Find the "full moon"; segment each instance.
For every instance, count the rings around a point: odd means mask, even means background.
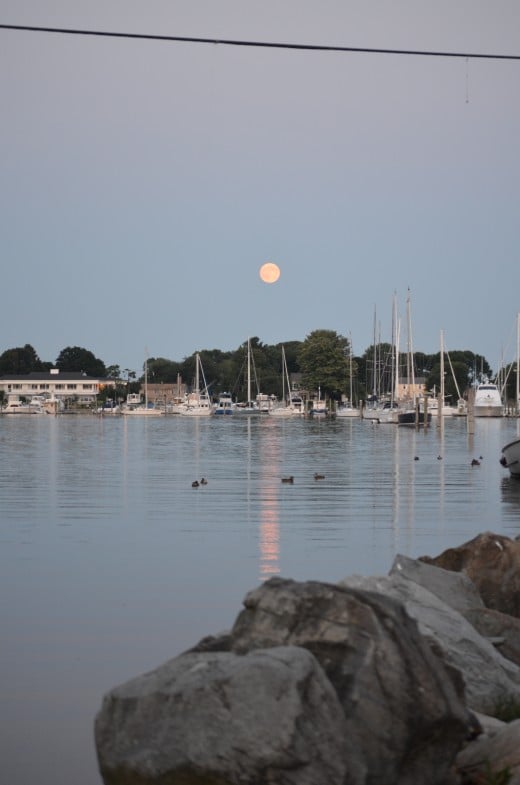
[[[260,267],[259,273],[261,280],[266,283],[273,283],[277,281],[280,276],[280,268],[275,264],[271,262],[267,262]]]

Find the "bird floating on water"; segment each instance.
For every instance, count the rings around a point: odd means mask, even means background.
[[[325,475],[317,473],[314,473],[314,479],[317,480],[325,479]]]
[[[480,465],[480,461],[475,458],[473,458],[471,462],[471,466],[478,466]]]
[[[206,478],[202,477],[200,481],[200,484],[203,485],[207,485],[207,481],[208,482]]]
[[[291,483],[291,485],[294,481],[294,477],[292,476],[288,476],[290,477],[282,477],[281,480],[282,483]]]
[[[199,486],[199,482],[196,480],[192,482],[192,488],[198,488]]]

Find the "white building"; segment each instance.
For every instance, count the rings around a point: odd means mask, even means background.
[[[95,402],[97,395],[106,387],[115,387],[115,381],[111,379],[90,377],[80,372],[62,372],[58,369],[52,369],[48,372],[34,372],[24,375],[6,374],[0,377],[0,392],[4,392],[5,398],[9,395],[16,395],[29,398],[36,396],[54,397],[64,400],[73,400],[81,405],[89,405]]]

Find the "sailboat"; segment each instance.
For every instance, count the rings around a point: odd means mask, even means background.
[[[183,403],[176,407],[176,413],[187,416],[209,416],[213,414],[215,410],[207,390],[207,384],[204,375],[200,354],[198,352],[195,357],[195,381],[193,391],[187,395],[186,399]],[[202,390],[200,386],[202,380],[203,384]]]
[[[282,387],[283,391],[282,396],[284,403],[269,410],[269,414],[273,416],[281,416],[285,417],[298,416],[303,416],[305,413],[305,408],[303,398],[299,395],[291,391],[291,388],[286,359],[285,351],[282,344]],[[285,392],[287,387],[287,399]]]
[[[421,407],[419,397],[417,393],[415,379],[414,354],[413,350],[411,324],[411,316],[410,295],[408,292],[407,305],[408,351],[407,352],[407,374],[406,379],[408,392],[411,393],[411,398],[407,401],[403,402],[402,407],[398,413],[398,425],[417,426],[421,425],[425,426],[431,422],[431,413],[425,410]]]
[[[144,395],[145,397],[144,404],[134,405],[135,395],[128,395],[126,404],[121,408],[121,413],[126,416],[162,416],[165,414],[165,410],[155,406],[149,406],[148,395],[148,363],[147,358],[145,358],[144,369]]]
[[[336,416],[341,418],[358,417],[360,416],[359,409],[353,405],[353,364],[352,341],[350,337],[349,346],[349,400],[340,404],[336,411]]]
[[[247,401],[236,404],[235,411],[236,414],[262,414],[269,413],[273,405],[273,397],[260,392],[258,382],[250,338],[247,342]],[[254,401],[252,397],[252,374],[253,372],[255,382],[257,389],[257,394]]]

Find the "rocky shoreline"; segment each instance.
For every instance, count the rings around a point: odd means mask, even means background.
[[[336,584],[273,578],[249,593],[231,631],[202,639],[195,647],[153,670],[109,691],[95,720],[95,739],[100,771],[106,785],[520,785],[520,541],[488,532],[437,556],[412,559],[398,554],[387,576],[350,576]]]

